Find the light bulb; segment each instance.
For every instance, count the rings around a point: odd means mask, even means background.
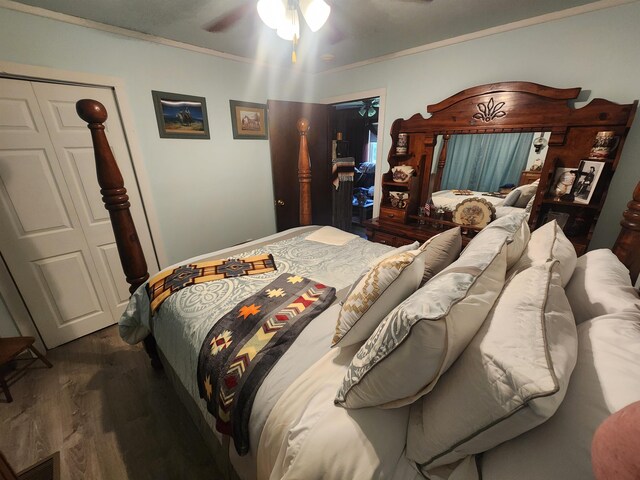
[[[270,28],[274,29],[278,28],[285,18],[286,9],[282,0],[259,0],[257,4],[257,11],[262,21]]]
[[[300,6],[303,16],[311,31],[316,32],[324,25],[328,18],[331,10],[331,7],[323,0],[300,0]]]

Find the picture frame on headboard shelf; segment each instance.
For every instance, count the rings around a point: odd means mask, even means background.
[[[233,139],[268,139],[268,129],[267,108],[266,104],[255,103],[232,100],[230,100],[230,106],[233,135]]]
[[[186,139],[210,139],[206,102],[204,97],[157,91],[152,91],[152,95],[160,137],[163,138]]]
[[[588,160],[582,160],[576,178],[574,187],[572,193],[574,197],[574,203],[589,204],[597,185],[599,179],[604,168],[605,163],[600,161]]]

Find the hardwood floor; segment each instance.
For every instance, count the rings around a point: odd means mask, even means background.
[[[61,473],[63,479],[217,479],[222,478],[202,438],[163,373],[153,371],[142,348],[125,344],[118,336],[116,325],[49,351],[47,358],[55,365],[50,370],[35,363],[26,375],[10,387],[14,400],[11,404],[0,402],[0,448],[14,469],[19,471],[58,450],[61,454]]]

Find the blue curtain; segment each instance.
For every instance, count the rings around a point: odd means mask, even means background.
[[[486,192],[497,191],[500,186],[506,184],[517,184],[521,173],[525,169],[534,134],[530,133],[505,133],[501,134],[483,134],[453,135],[448,143],[445,169],[443,173],[441,189],[466,189]]]

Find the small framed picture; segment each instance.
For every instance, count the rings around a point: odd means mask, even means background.
[[[230,100],[230,106],[233,135],[233,139],[268,139],[267,106],[262,104]]]
[[[153,100],[160,137],[165,138],[210,139],[205,97],[201,97],[158,91],[152,91]]]
[[[579,170],[576,176],[574,188],[572,192],[575,203],[589,204],[592,197],[605,164],[604,162],[589,160],[583,160],[581,162]]]

